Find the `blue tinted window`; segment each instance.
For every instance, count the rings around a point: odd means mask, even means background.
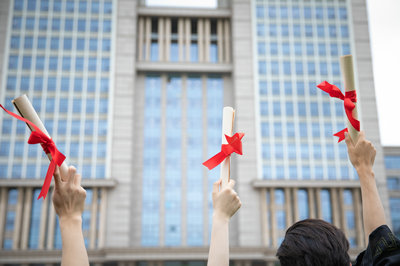
[[[58,11],[62,11],[61,10],[62,5],[61,0],[54,0],[53,5],[53,11],[60,12]]]
[[[110,2],[106,1],[104,4],[104,13],[107,14],[111,14],[112,12],[112,2]]]
[[[311,25],[305,25],[305,36],[308,37],[312,37],[313,35],[313,30]]]
[[[301,26],[298,24],[294,24],[293,27],[293,35],[297,37],[300,37],[301,35]]]
[[[294,45],[295,53],[297,55],[301,55],[302,53],[302,44],[298,42],[297,41]]]
[[[48,21],[47,18],[42,17],[42,18],[39,19],[39,30],[47,30]]]
[[[59,41],[58,37],[52,37],[51,39],[50,46],[51,50],[58,50],[59,46]]]
[[[287,125],[287,136],[290,137],[294,137],[295,135],[295,130],[294,123],[290,122],[288,122]]]
[[[335,25],[329,25],[329,36],[331,37],[335,37],[337,36],[336,27]]]
[[[260,5],[257,5],[256,8],[256,14],[257,18],[264,18],[264,6]]]
[[[16,89],[16,77],[14,76],[8,76],[7,80],[6,89],[12,91]]]
[[[322,217],[325,221],[330,222],[332,222],[331,203],[330,198],[330,194],[329,190],[321,190],[321,195],[320,193],[321,201]]]
[[[91,12],[94,13],[99,13],[99,1],[96,0],[92,2],[91,5]]]
[[[342,20],[347,19],[347,9],[343,7],[342,7],[340,8],[339,9],[339,18]]]
[[[76,77],[74,81],[74,85],[73,87],[75,91],[82,91],[83,79],[78,77]]]
[[[350,45],[345,43],[346,44],[342,44],[342,53],[343,55],[347,55],[351,53],[350,50]]]
[[[34,88],[34,90],[40,91],[43,90],[43,78],[41,77],[35,77]]]
[[[275,137],[282,137],[282,126],[280,122],[275,122],[274,125],[274,133]]]
[[[64,56],[63,58],[62,65],[62,69],[65,71],[69,71],[71,67],[71,57],[67,56],[69,57]]]
[[[27,49],[32,49],[33,47],[33,37],[30,36],[26,36],[24,42],[24,48]]]
[[[315,63],[313,62],[307,62],[308,74],[310,75],[314,75],[316,73],[315,68]]]
[[[339,54],[338,51],[338,45],[334,43],[331,43],[330,46],[330,51],[332,52],[330,52],[332,56],[335,56]]]
[[[300,136],[301,137],[307,137],[307,124],[303,122],[301,122],[300,124],[299,122]]]
[[[289,143],[288,146],[288,155],[289,159],[296,159],[296,145],[292,143]]]
[[[306,165],[307,166],[302,166],[302,175],[303,179],[309,179],[311,178],[311,174],[310,167]]]
[[[66,6],[66,11],[70,13],[74,12],[74,1],[69,1],[71,0],[67,1]]]
[[[260,104],[260,109],[261,115],[268,115],[268,102],[264,101],[261,101]]]
[[[285,61],[283,62],[283,66],[284,74],[286,75],[290,75],[291,73],[291,66],[289,61]]]
[[[95,91],[96,89],[96,79],[94,78],[88,78],[87,83],[87,87],[88,91]]]
[[[85,39],[81,38],[77,38],[77,43],[76,48],[77,50],[82,51],[85,49]]]
[[[58,58],[54,56],[51,56],[49,59],[49,70],[57,70],[58,64]]]
[[[298,102],[298,112],[299,116],[306,116],[306,106],[304,102]]]
[[[110,44],[110,39],[103,39],[102,42],[102,50],[105,51],[110,51],[110,47],[111,43]],[[197,52],[196,54],[196,59],[197,57]],[[196,46],[197,48],[197,43]]]
[[[54,31],[58,31],[60,30],[60,26],[61,22],[59,18],[53,18],[52,23],[52,30]]]
[[[338,62],[333,62],[332,65],[332,71],[334,75],[340,75],[340,67]]]
[[[276,143],[275,146],[275,157],[279,159],[283,159],[283,153],[284,153],[283,149],[283,145],[280,143]]]
[[[55,91],[57,85],[56,84],[56,78],[54,77],[49,77],[48,80],[48,90],[53,91]]]
[[[288,24],[285,24],[281,25],[281,35],[284,36],[288,36],[289,34],[289,28]]]
[[[103,23],[103,31],[106,32],[111,32],[111,20],[104,20]]]
[[[260,81],[259,84],[259,90],[261,95],[267,95],[268,93],[267,82],[263,81]]]
[[[268,16],[271,18],[276,18],[276,7],[274,6],[269,6],[268,9]]]
[[[87,1],[85,0],[83,1],[79,1],[79,9],[78,7],[79,13],[86,13],[87,9]]]
[[[324,11],[322,7],[316,7],[315,12],[316,18],[319,19],[323,19],[324,15]]]
[[[86,30],[86,20],[84,19],[78,19],[78,31],[81,32],[85,32]]]
[[[20,45],[20,37],[18,36],[12,36],[11,38],[11,42],[10,47],[14,49],[18,49]]]
[[[317,25],[317,33],[318,37],[322,37],[322,39],[325,35],[324,26],[322,25]]]
[[[27,10],[32,11],[34,11],[36,8],[36,0],[28,0],[27,6]]]
[[[64,38],[64,50],[71,50],[72,48],[72,39],[70,38]]]
[[[65,23],[64,28],[65,26],[65,31],[72,31],[73,29],[73,19],[71,19],[67,18],[66,20],[65,18]]]
[[[314,47],[312,43],[307,43],[306,45],[306,49],[307,55],[314,55]]]
[[[45,49],[46,47],[46,37],[38,37],[37,44],[37,48],[40,49]]]
[[[110,63],[109,58],[102,58],[102,63],[101,68],[103,72],[105,71],[109,71],[110,66],[109,65]]]
[[[259,64],[259,74],[266,74],[266,62],[264,61],[259,61],[258,66]]]
[[[318,54],[322,56],[325,55],[326,55],[326,47],[324,43],[319,43],[318,46]]]
[[[269,124],[266,122],[262,122],[261,125],[261,133],[262,137],[268,137],[269,135]]]
[[[266,49],[265,42],[258,42],[258,47],[257,45],[258,49],[258,55],[265,55],[266,53]]]
[[[90,38],[89,43],[89,50],[94,51],[98,50],[97,49],[97,46],[98,42],[97,38]]]
[[[311,19],[311,13],[312,15],[311,8],[309,7],[304,7],[304,18],[307,19]]]
[[[317,159],[321,159],[322,155],[322,151],[321,146],[320,144],[314,144],[313,149],[314,158]]]
[[[347,26],[346,25],[342,25],[341,27],[340,25],[341,33],[341,37],[345,38],[349,37],[349,31]]]
[[[271,64],[271,71],[273,75],[279,75],[279,63],[276,61],[272,61]]]
[[[384,157],[385,167],[388,169],[400,169],[400,156],[390,156],[388,155]]]
[[[275,42],[270,42],[270,52],[273,56],[274,55],[278,54],[278,44]]]
[[[273,105],[273,114],[276,115],[281,115],[281,109],[280,102],[274,102]]]
[[[3,142],[5,141],[1,142],[0,143],[0,155],[3,156],[8,156],[10,151],[10,143],[8,142]]]
[[[329,7],[328,10],[328,18],[330,19],[334,19],[335,17],[335,9],[333,7]]]
[[[297,193],[297,201],[298,205],[299,217],[300,220],[307,219],[309,216],[308,211],[309,213],[308,202],[308,194],[306,190],[304,189],[299,189]]]
[[[257,24],[257,36],[265,36],[265,25],[263,24]]]
[[[90,31],[93,32],[97,32],[98,30],[98,20],[96,19],[91,19],[90,24]]]
[[[68,91],[69,89],[69,78],[67,77],[62,77],[61,82],[61,90],[64,91]]]
[[[20,16],[14,16],[13,19],[12,24],[12,28],[17,30],[20,29],[21,29],[22,19]]]
[[[74,99],[73,100],[73,113],[80,113],[81,111],[82,100],[80,99],[76,99],[78,98]],[[88,105],[87,106],[88,108]]]
[[[277,25],[275,24],[270,24],[269,27],[269,36],[273,36],[271,37],[277,36]],[[264,36],[263,34],[262,36]]]
[[[21,11],[23,9],[24,1],[22,0],[15,0],[14,5],[14,10],[19,11]]]
[[[97,58],[95,57],[89,57],[89,61],[88,68],[89,71],[96,71],[97,62]]]
[[[293,116],[293,102],[287,102],[285,103],[286,115],[289,116]]]
[[[297,6],[293,6],[292,9],[292,14],[293,18],[297,19],[300,18],[300,8]]]
[[[302,75],[303,73],[303,65],[301,61],[297,61],[296,63],[295,61],[296,74],[298,75]]]
[[[304,159],[308,159],[309,157],[309,148],[308,144],[301,144],[300,148],[301,152],[301,158]]]
[[[75,60],[75,70],[82,71],[83,71],[84,65],[84,61],[83,57],[77,57]]]
[[[22,67],[22,69],[29,70],[31,68],[32,58],[31,56],[23,56]]]

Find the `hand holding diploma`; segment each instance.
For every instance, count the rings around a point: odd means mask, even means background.
[[[356,102],[357,104],[357,96],[354,84],[354,75],[353,70],[352,55],[347,55],[340,58],[342,71],[344,79],[345,87],[345,96],[338,87],[329,83],[325,81],[319,84],[317,87],[324,91],[328,93],[331,97],[338,98],[344,101],[344,107],[347,118],[348,127],[333,135],[339,137],[338,143],[345,139],[345,133],[349,132],[353,139],[357,139],[360,128],[360,122],[357,120],[358,116]]]
[[[85,204],[86,192],[81,186],[81,175],[76,173],[76,169],[73,167],[69,167],[67,174],[65,177],[65,183],[61,178],[58,166],[54,173],[55,187],[53,195],[53,204],[56,212],[59,218],[62,240],[62,266],[88,266],[89,264],[88,256],[86,251],[82,229],[82,216]]]
[[[237,133],[232,136],[234,116],[235,112],[232,107],[224,107],[223,112],[222,135],[222,142],[221,151],[217,154],[202,164],[210,170],[217,166],[217,165],[221,163],[220,176],[222,183],[222,187],[226,187],[229,182],[230,178],[230,154],[235,153],[242,155],[242,145],[241,140],[245,133]]]

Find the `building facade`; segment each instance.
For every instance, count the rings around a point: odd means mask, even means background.
[[[59,148],[83,175],[83,185],[88,192],[83,220],[84,236],[90,259],[95,265],[194,266],[206,265],[210,235],[212,210],[211,191],[213,182],[218,180],[219,168],[209,171],[200,164],[218,151],[221,140],[222,107],[229,105],[236,109],[235,129],[246,134],[243,140],[243,156],[233,158],[231,175],[237,182],[237,190],[244,205],[229,224],[232,265],[276,265],[275,254],[287,227],[300,219],[321,218],[341,227],[349,239],[352,259],[365,247],[361,211],[361,195],[357,175],[348,161],[345,143],[336,144],[333,134],[345,127],[343,105],[316,89],[324,79],[341,87],[339,56],[353,53],[355,66],[362,127],[377,149],[375,169],[379,191],[389,218],[392,192],[388,192],[377,118],[365,1],[333,0],[286,1],[268,0],[219,0],[216,8],[177,8],[150,6],[144,1],[114,0],[10,0],[0,2],[0,31],[5,38],[0,39],[0,102],[12,110],[11,100],[23,93],[27,94]],[[61,241],[57,218],[51,203],[51,194],[43,201],[36,200],[48,163],[40,150],[25,143],[29,133],[24,124],[2,114],[0,121],[0,264],[57,264],[60,260]]]

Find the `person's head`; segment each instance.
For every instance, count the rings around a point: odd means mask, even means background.
[[[331,266],[346,266],[350,265],[350,258],[348,254],[349,243],[342,231],[333,225],[322,220],[316,219],[307,219],[294,223],[286,232],[285,237],[278,250],[276,255],[279,259],[282,266],[314,266],[318,265]]]

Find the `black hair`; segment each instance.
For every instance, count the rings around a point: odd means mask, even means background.
[[[282,266],[350,266],[350,258],[348,254],[349,243],[342,231],[333,225],[320,219],[307,219],[294,223],[286,232],[285,237],[278,250],[276,255],[279,259]]]

